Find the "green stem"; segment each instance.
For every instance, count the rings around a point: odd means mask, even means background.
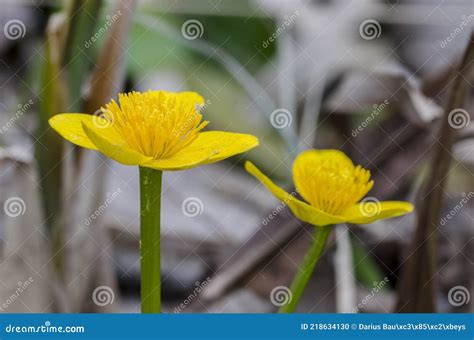
[[[290,288],[291,294],[290,302],[279,309],[279,313],[293,313],[311,277],[315,267],[320,257],[323,252],[329,235],[332,229],[332,226],[327,226],[323,227],[315,227],[315,233],[312,245],[303,260],[302,264],[299,268],[295,278],[292,283]]]
[[[161,200],[162,171],[141,167],[140,168],[140,243],[141,267],[141,307],[142,313],[160,313],[161,309],[161,287],[160,264],[160,222]]]

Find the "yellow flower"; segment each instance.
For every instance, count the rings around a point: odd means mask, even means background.
[[[77,113],[67,113],[56,115],[49,120],[50,125],[63,137],[74,144],[90,149],[97,150],[109,157],[123,164],[130,165],[136,165],[161,170],[179,170],[219,161],[237,154],[242,153],[258,145],[258,139],[251,135],[217,131],[201,132],[208,122],[202,120],[202,116],[199,111],[199,106],[204,104],[203,98],[195,92],[186,92],[176,93],[161,91],[149,91],[144,93],[133,92],[119,95],[119,104],[113,100],[101,109],[101,116]]]
[[[293,164],[293,178],[296,189],[306,202],[299,200],[276,185],[256,167],[252,163],[247,161],[245,165],[246,170],[254,176],[275,196],[286,203],[294,214],[301,220],[316,226],[323,226],[342,223],[367,224],[377,220],[403,215],[413,211],[413,205],[407,202],[393,201],[380,202],[374,199],[360,200],[372,189],[373,183],[370,179],[370,172],[360,166],[354,166],[351,160],[342,152],[338,150],[308,150],[298,155]]]

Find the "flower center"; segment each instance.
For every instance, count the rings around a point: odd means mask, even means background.
[[[293,165],[293,175],[296,188],[303,198],[313,206],[329,214],[336,215],[348,207],[356,203],[366,195],[373,185],[373,181],[370,180],[370,172],[360,166],[354,166],[351,160],[343,153],[337,150],[311,150],[300,155],[295,161]]]
[[[203,104],[203,99],[195,93],[190,92],[174,93],[159,91],[149,91],[143,93],[133,92],[125,94],[119,94],[119,106],[114,99],[101,109],[103,116],[111,122],[111,126],[123,137],[129,147],[145,155],[158,159],[168,158],[194,141],[198,134],[209,122],[202,120],[202,116],[199,112],[197,106]]]

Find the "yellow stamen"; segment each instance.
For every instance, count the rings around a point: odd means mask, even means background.
[[[348,207],[356,203],[367,194],[374,184],[370,179],[370,172],[360,166],[354,166],[351,160],[343,153],[337,150],[324,150],[320,151],[312,150],[300,154],[295,161],[293,167],[293,173],[295,185],[298,191],[302,196],[306,200],[313,206],[327,213],[336,215]]]
[[[187,146],[197,138],[199,132],[207,125],[209,121],[202,121],[202,116],[199,112],[197,105],[202,103],[202,99],[191,93],[174,93],[159,91],[150,91],[143,93],[134,92],[119,95],[119,106],[114,99],[101,109],[104,117],[110,121],[111,125],[126,142],[129,147],[145,155],[158,159],[168,158]]]

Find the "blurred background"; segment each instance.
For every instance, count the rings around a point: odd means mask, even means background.
[[[251,313],[274,312],[291,298],[288,287],[311,240],[311,226],[303,224],[243,169],[243,161],[248,158],[287,190],[292,190],[291,163],[297,153],[308,148],[339,148],[371,172],[376,185],[369,195],[371,200],[407,200],[416,204],[416,213],[363,226],[338,225],[297,310],[304,313],[465,312],[473,312],[474,214],[473,45],[470,39],[474,25],[474,3],[469,0],[444,1],[432,0],[381,1],[371,0],[182,0],[129,0],[1,1],[0,21],[0,206],[0,312],[140,312],[138,168],[122,166],[92,151],[78,149],[60,138],[46,123],[51,116],[63,112],[85,112],[93,114],[119,92],[152,90],[197,91],[205,97],[204,117],[211,122],[208,128],[254,134],[260,138],[260,147],[226,161],[185,171],[164,173],[162,219],[162,251],[163,311],[167,313]]]

